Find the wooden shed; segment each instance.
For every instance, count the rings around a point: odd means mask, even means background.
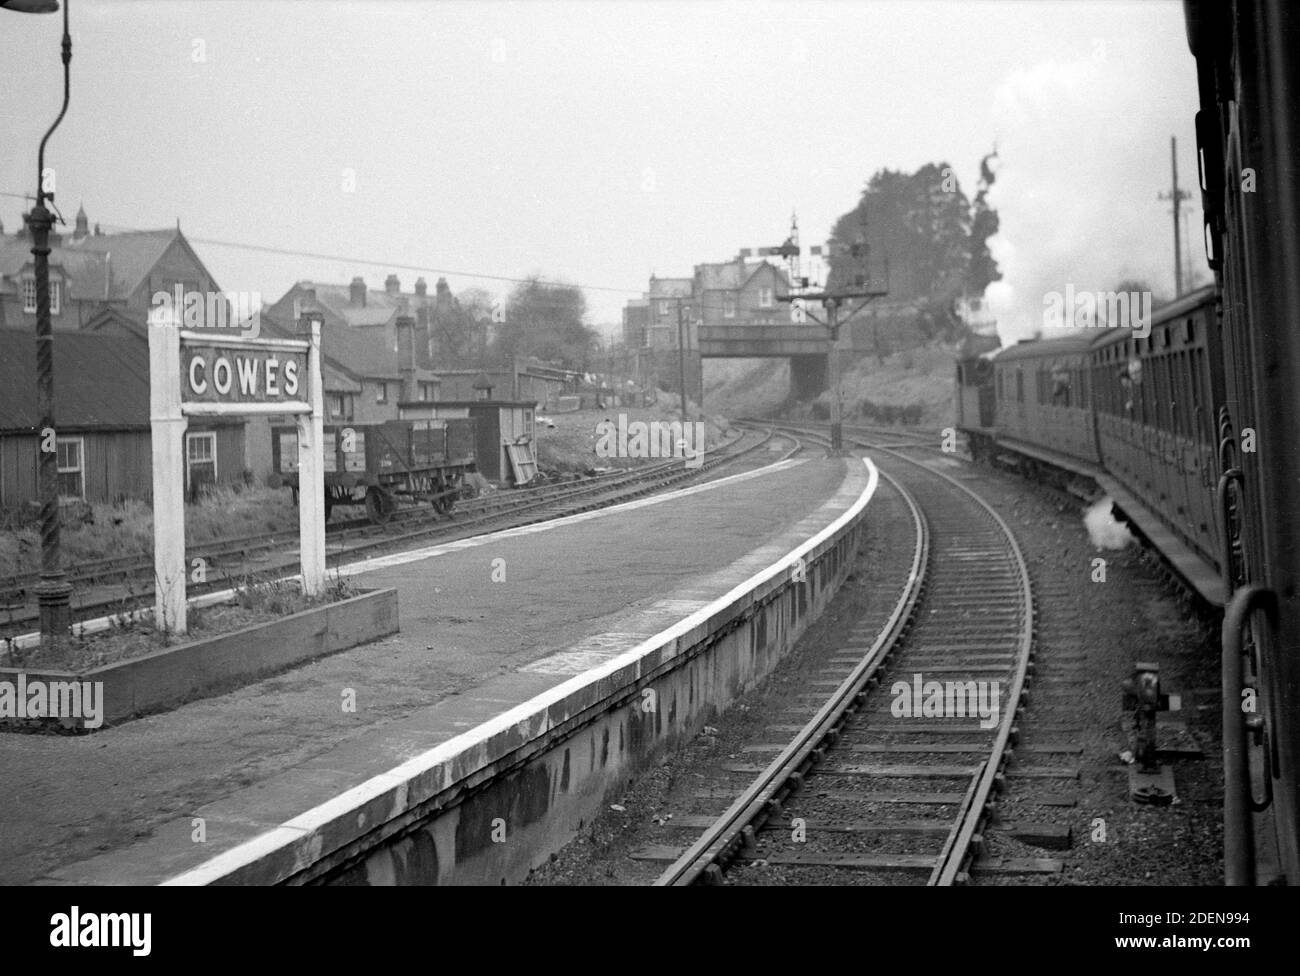
[[[523,485],[532,480],[537,470],[534,444],[536,400],[499,400],[481,399],[422,402],[404,402],[398,405],[401,419],[427,419],[472,418],[476,421],[476,450],[478,471],[489,480],[502,484]]]
[[[60,332],[54,339],[55,426],[60,495],[105,503],[124,498],[150,499],[152,490],[148,352],[143,336],[111,332]],[[0,508],[16,508],[39,499],[37,468],[41,442],[37,404],[35,338],[30,330],[0,330]],[[244,470],[244,427],[241,419],[191,422],[186,435],[187,491],[206,484],[242,481]]]

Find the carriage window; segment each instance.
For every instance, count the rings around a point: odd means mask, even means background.
[[[1171,407],[1173,430],[1181,436],[1188,436],[1186,416],[1187,402],[1185,389],[1186,385],[1186,354],[1180,350],[1171,359],[1172,400]]]
[[[1017,367],[1016,376],[1016,401],[1020,403],[1024,403],[1024,379],[1022,370]]]
[[[1070,370],[1063,366],[1059,365],[1053,367],[1050,375],[1051,387],[1051,404],[1067,407],[1071,406],[1071,383]]]
[[[1141,423],[1145,423],[1150,416],[1149,401],[1149,383],[1144,382],[1144,365],[1141,359],[1135,356],[1128,361],[1127,372],[1131,389],[1130,397],[1132,404],[1131,417]]]
[[[1169,383],[1169,362],[1167,356],[1161,356],[1153,361],[1152,380],[1152,394],[1155,400],[1154,422],[1157,427],[1167,430],[1170,428],[1169,405],[1171,398]]]

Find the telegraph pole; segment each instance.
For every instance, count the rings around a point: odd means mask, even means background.
[[[683,307],[681,298],[675,299],[677,317],[678,339],[679,386],[681,401],[681,421],[684,429],[688,421],[687,410],[687,404],[685,360],[685,347],[683,323]]]
[[[1158,199],[1163,200],[1171,200],[1173,205],[1174,252],[1175,266],[1175,297],[1181,296],[1183,289],[1180,210],[1182,201],[1189,199],[1191,195],[1189,191],[1179,189],[1176,150],[1176,137],[1171,137],[1172,186],[1169,193],[1160,193]]]

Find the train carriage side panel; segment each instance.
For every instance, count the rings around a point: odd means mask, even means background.
[[[1098,343],[1092,353],[1094,384],[1097,388],[1097,428],[1103,466],[1207,565],[1217,570],[1219,559],[1213,480],[1208,465],[1213,463],[1213,446],[1207,438],[1205,397],[1207,389],[1205,346],[1209,332],[1205,324],[1213,304],[1212,290],[1202,289],[1157,311],[1148,336],[1142,337],[1127,329],[1117,329]]]
[[[1232,742],[1225,727],[1225,873],[1229,883],[1300,882],[1300,543],[1300,453],[1295,444],[1300,425],[1300,331],[1295,322],[1300,303],[1300,177],[1295,164],[1300,155],[1300,8],[1285,0],[1258,0],[1250,3],[1185,3],[1188,41],[1197,66],[1201,107],[1196,122],[1208,256],[1221,292],[1220,344],[1211,351],[1222,363],[1223,396],[1215,400],[1214,428],[1230,520],[1224,527],[1227,583],[1243,599],[1251,586],[1275,602],[1276,618],[1268,626],[1258,613],[1249,626],[1252,654],[1235,658],[1245,673],[1229,678],[1242,686],[1223,690],[1228,702],[1247,685],[1256,691],[1261,705],[1252,718],[1262,723],[1254,736],[1243,728],[1245,717],[1225,706],[1225,719],[1235,719]],[[1252,816],[1252,795],[1268,798]],[[1276,879],[1258,872],[1265,863],[1279,875]],[[1231,650],[1231,633],[1225,628],[1226,651]]]
[[[996,428],[1000,437],[1009,437],[1074,459],[1096,464],[1098,459],[1087,377],[1088,350],[1097,338],[1097,330],[1088,330],[1080,334],[1054,339],[1025,341],[1001,351],[994,359],[996,401]]]

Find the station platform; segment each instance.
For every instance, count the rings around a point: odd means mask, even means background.
[[[780,560],[863,500],[869,473],[860,459],[793,459],[723,479],[560,520],[364,561],[345,569],[359,587],[398,589],[401,633],[216,696],[84,736],[0,734],[0,884],[101,884],[201,883],[221,876],[215,865],[225,853],[285,829],[286,822],[315,808],[599,665],[633,642],[665,630]]]

